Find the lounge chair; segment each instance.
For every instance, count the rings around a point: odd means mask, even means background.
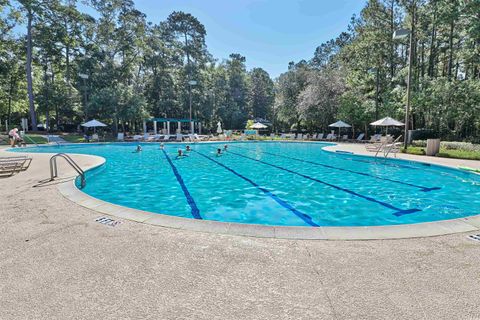
[[[365,134],[364,133],[360,133],[357,137],[356,139],[349,140],[352,142],[364,142],[363,137],[364,139]]]
[[[348,139],[348,135],[343,135],[341,139],[343,140],[341,141],[347,141]]]
[[[143,140],[143,136],[141,135],[134,135],[133,138],[134,141],[139,141]]]
[[[324,138],[324,133],[321,133],[317,135],[316,139],[319,140],[323,140]]]
[[[178,142],[183,142],[183,134],[179,133],[176,134],[176,139],[174,139]]]
[[[124,133],[117,133],[117,141],[124,141],[125,137],[124,139]]]
[[[210,137],[206,135],[200,135],[195,133],[194,136],[195,139],[199,141],[206,141],[210,139]]]
[[[24,156],[17,156],[13,157],[0,157],[0,177],[8,177],[13,175],[19,172],[27,170],[32,162],[32,158]]]
[[[365,144],[365,146],[366,150],[370,152],[377,152],[381,151],[385,143],[380,141],[374,141],[376,142]]]

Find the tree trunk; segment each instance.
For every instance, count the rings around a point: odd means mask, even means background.
[[[7,121],[9,126],[11,122],[11,113],[12,99],[13,91],[15,87],[16,83],[16,77],[12,73],[10,80],[10,85],[8,97],[8,112],[7,117],[8,121]],[[8,127],[7,130],[8,132]]]
[[[436,54],[436,49],[435,45],[436,41],[436,2],[434,1],[433,3],[434,7],[432,21],[431,39],[430,44],[429,66],[428,71],[428,76],[433,77],[434,77],[435,58]]]
[[[34,101],[33,87],[32,72],[32,26],[33,14],[31,8],[28,8],[27,11],[27,52],[26,67],[27,87],[29,103],[29,108],[31,120],[32,130],[37,131],[37,122]]]
[[[448,76],[448,80],[451,80],[453,65],[453,36],[454,32],[455,22],[452,20],[450,24],[449,43],[449,49],[448,68],[447,74]]]
[[[395,60],[394,62],[395,56],[395,44],[393,40],[390,40],[391,45],[390,48],[390,83],[392,88],[393,88],[394,84],[393,80],[395,75]],[[395,31],[395,22],[394,11],[395,1],[393,0],[391,2],[391,6],[390,11],[391,9],[390,29],[390,34],[393,34]]]

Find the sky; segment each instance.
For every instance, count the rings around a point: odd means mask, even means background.
[[[313,55],[315,48],[322,43],[338,36],[342,31],[346,31],[351,18],[353,14],[358,14],[365,4],[365,0],[134,0],[136,8],[147,15],[147,20],[156,23],[165,20],[172,11],[182,11],[193,14],[205,27],[207,32],[206,41],[209,52],[217,59],[222,60],[227,58],[232,53],[239,53],[246,57],[247,68],[261,67],[267,71],[272,78],[278,77],[281,73],[286,71],[290,61],[297,62],[302,59],[310,59]]]

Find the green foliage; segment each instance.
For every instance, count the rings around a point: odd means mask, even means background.
[[[191,104],[194,118],[202,122],[204,128],[214,132],[219,120],[227,130],[243,128],[247,120],[259,117],[271,120],[276,131],[303,130],[325,132],[332,121],[341,120],[350,123],[355,131],[371,130],[369,123],[385,115],[404,120],[406,99],[406,79],[408,71],[408,52],[413,51],[411,117],[409,121],[410,128],[427,129],[443,139],[480,141],[480,1],[440,0],[435,1],[369,0],[359,15],[353,17],[347,29],[335,38],[317,46],[311,59],[289,63],[287,71],[273,81],[265,70],[258,68],[247,70],[244,56],[235,52],[222,62],[214,59],[207,50],[205,39],[207,32],[204,25],[193,15],[179,11],[171,13],[166,20],[156,23],[147,22],[145,14],[137,10],[132,0],[84,0],[94,10],[93,17],[79,11],[76,1],[0,0],[0,121],[19,124],[21,117],[29,117],[31,124],[37,118],[52,130],[73,129],[83,120],[95,118],[108,124],[114,133],[118,130],[141,130],[141,120],[148,116],[188,118]],[[393,40],[392,35],[397,28],[413,28],[413,48],[406,40]],[[79,74],[89,76],[85,81]]]

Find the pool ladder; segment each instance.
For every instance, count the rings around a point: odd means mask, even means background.
[[[84,172],[76,162],[68,155],[64,153],[59,153],[57,154],[56,154],[50,158],[50,173],[51,177],[50,181],[53,181],[57,176],[58,178],[58,172],[56,159],[59,157],[65,159],[70,166],[72,166],[79,175],[81,180],[81,188],[85,187],[86,183],[85,174]]]
[[[386,141],[379,147],[375,155],[376,158],[381,150],[382,151],[384,152],[384,158],[387,158],[390,152],[395,148],[397,143],[398,143],[402,136],[401,134],[397,139],[396,139],[389,145],[388,149],[385,149],[385,146],[387,146],[388,142]]]

